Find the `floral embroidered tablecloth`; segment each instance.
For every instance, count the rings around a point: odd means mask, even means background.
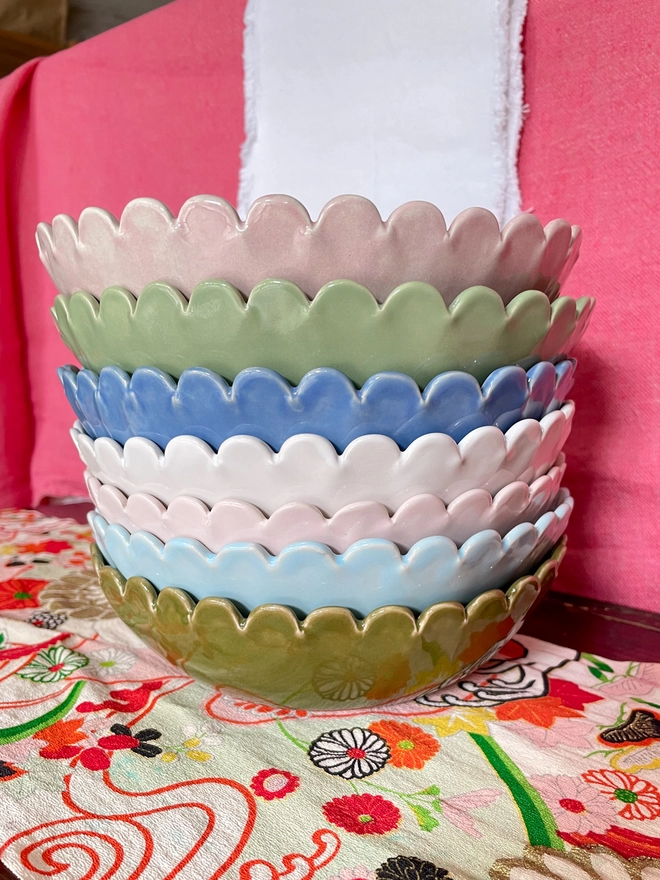
[[[87,527],[25,511],[0,512],[0,860],[20,878],[203,880],[224,876],[244,880],[441,880],[540,880],[660,880],[660,665],[609,661],[521,636],[485,667],[454,688],[374,712],[342,711],[315,713],[257,705],[193,681],[143,645],[112,613],[89,566]]]

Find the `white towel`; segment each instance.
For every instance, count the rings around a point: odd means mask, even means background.
[[[314,219],[328,199],[347,192],[363,195],[374,201],[385,218],[402,202],[417,199],[432,201],[442,209],[448,222],[464,208],[477,205],[491,209],[502,222],[520,211],[516,159],[522,116],[522,60],[520,45],[527,0],[248,0],[245,16],[246,141],[243,148],[239,208],[243,216],[251,201],[262,194],[282,192],[300,199]]]

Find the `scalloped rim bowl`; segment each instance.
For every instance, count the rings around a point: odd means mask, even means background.
[[[147,437],[162,448],[177,435],[194,435],[216,449],[229,437],[244,434],[259,437],[276,451],[292,435],[303,433],[317,434],[331,441],[340,453],[356,437],[371,433],[392,437],[402,449],[426,433],[447,433],[457,442],[476,428],[492,424],[504,431],[523,418],[539,418],[561,406],[572,388],[575,360],[565,360],[556,365],[542,361],[526,371],[518,366],[503,367],[491,374],[481,386],[471,374],[450,371],[434,378],[423,391],[410,377],[399,373],[380,373],[371,377],[359,391],[342,372],[322,367],[305,375],[296,387],[271,370],[256,367],[240,372],[232,386],[214,372],[201,368],[186,369],[178,381],[154,367],[139,367],[132,376],[116,367],[105,367],[100,374],[70,366],[57,369],[68,400],[88,435],[95,439],[104,435],[124,444],[132,436]]]
[[[271,556],[261,545],[253,543],[230,543],[214,554],[194,539],[176,538],[164,543],[149,532],[140,531],[130,534],[120,524],[109,525],[98,512],[88,514],[95,541],[106,559],[126,577],[145,576],[158,590],[170,585],[185,590],[198,600],[212,596],[228,599],[244,610],[272,602],[292,608],[304,616],[321,607],[338,606],[350,608],[356,616],[363,617],[380,607],[399,604],[418,612],[441,601],[456,601],[466,604],[487,588],[498,588],[533,569],[563,535],[573,509],[573,500],[566,489],[560,490],[555,509],[544,514],[534,523],[521,523],[503,537],[492,529],[474,534],[459,548],[447,537],[433,536],[417,541],[405,555],[390,541],[379,538],[365,538],[338,555],[323,544],[302,541],[286,546],[277,556]]]
[[[85,292],[57,296],[52,312],[63,340],[84,366],[98,373],[105,366],[117,366],[131,374],[141,367],[153,366],[176,378],[190,367],[205,367],[232,381],[240,371],[250,367],[265,367],[280,373],[288,382],[299,383],[306,372],[321,367],[338,369],[359,387],[377,372],[396,371],[408,375],[422,388],[443,371],[460,370],[471,373],[481,382],[497,368],[518,363],[531,356],[548,361],[569,354],[586,329],[594,301],[587,297],[576,300],[563,296],[550,303],[546,294],[531,289],[518,294],[506,307],[496,292],[483,286],[464,289],[448,307],[433,286],[412,281],[395,289],[381,306],[368,289],[350,281],[331,281],[311,302],[294,283],[270,278],[254,289],[247,303],[235,288],[223,281],[204,281],[194,289],[189,300],[171,286],[157,281],[145,288],[138,299],[122,288],[107,288],[99,300]]]
[[[336,553],[342,553],[361,539],[379,537],[391,541],[405,553],[420,539],[436,535],[448,537],[459,546],[475,533],[491,529],[503,536],[520,523],[533,522],[554,506],[565,470],[562,452],[555,467],[529,485],[523,482],[512,482],[493,497],[485,489],[475,489],[462,494],[447,506],[438,497],[427,494],[415,496],[405,501],[391,516],[384,505],[370,501],[348,504],[328,519],[317,507],[294,501],[277,509],[269,518],[252,504],[233,500],[220,502],[210,508],[197,498],[179,495],[167,507],[152,495],[138,492],[127,496],[115,487],[102,484],[87,471],[85,476],[90,496],[97,510],[109,523],[122,525],[128,532],[148,531],[164,542],[181,537],[195,539],[214,553],[229,543],[248,542],[260,544],[271,554],[277,554],[287,545],[301,541],[310,541],[327,545]]]
[[[90,439],[77,423],[71,433],[85,466],[101,483],[115,486],[127,495],[139,492],[151,494],[167,505],[180,495],[194,496],[210,506],[225,500],[247,501],[269,516],[278,508],[293,501],[313,504],[329,517],[346,505],[360,501],[380,502],[392,513],[408,499],[419,494],[437,495],[446,505],[470,489],[486,489],[493,495],[513,481],[531,482],[551,470],[570,432],[575,405],[570,401],[540,421],[529,419],[514,424],[505,434],[496,427],[477,428],[457,444],[444,433],[421,436],[402,452],[394,441],[382,435],[369,435],[357,438],[340,455],[327,439],[304,433],[288,439],[277,453],[258,438],[246,436],[231,437],[215,452],[206,442],[191,436],[176,437],[163,449],[145,438],[130,438],[123,447],[110,438]]]
[[[385,223],[371,201],[355,195],[337,196],[324,207],[315,223],[302,205],[288,195],[271,195],[255,200],[243,223],[230,203],[216,196],[200,195],[187,200],[176,219],[162,202],[148,198],[135,199],[126,206],[119,221],[105,209],[90,207],[82,211],[78,224],[69,215],[57,215],[51,225],[40,222],[36,234],[40,257],[59,291],[66,294],[83,289],[98,297],[107,286],[122,285],[136,294],[157,277],[188,294],[204,278],[223,278],[246,294],[265,278],[289,277],[312,299],[320,288],[336,278],[348,278],[367,286],[381,303],[397,285],[413,280],[424,281],[438,288],[448,304],[463,289],[479,283],[496,289],[506,303],[523,289],[539,289],[553,298],[578,257],[581,231],[562,220],[554,220],[544,228],[536,216],[521,213],[500,230],[496,216],[482,208],[470,208],[460,214],[448,228],[440,210],[428,202],[409,202],[396,209]]]
[[[440,686],[448,686],[483,663],[517,632],[532,607],[552,584],[566,549],[565,536],[535,574],[518,579],[505,593],[495,589],[481,594],[466,607],[456,603],[441,603],[426,609],[417,619],[406,607],[382,607],[360,622],[346,608],[323,608],[299,621],[290,609],[274,605],[261,606],[244,619],[228,600],[209,598],[195,604],[185,592],[169,587],[158,593],[146,579],[138,577],[125,580],[117,570],[105,564],[97,548],[92,546],[92,558],[104,593],[116,613],[140,638],[189,675],[225,691],[238,691],[259,702],[307,710],[332,710],[363,709],[417,697]]]

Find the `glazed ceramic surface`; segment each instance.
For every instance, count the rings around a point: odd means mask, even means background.
[[[242,223],[231,204],[210,195],[188,199],[176,219],[160,201],[142,198],[127,204],[119,223],[110,213],[96,207],[83,210],[78,224],[68,215],[57,215],[51,225],[40,223],[36,234],[41,259],[62,294],[85,289],[97,297],[108,286],[120,284],[137,294],[150,282],[159,277],[188,295],[203,278],[223,278],[246,294],[267,277],[291,278],[312,299],[321,287],[336,278],[352,279],[368,287],[381,302],[397,285],[415,279],[437,286],[448,303],[466,287],[479,283],[495,288],[506,303],[523,289],[538,289],[553,296],[578,257],[581,230],[559,219],[544,227],[535,216],[525,213],[511,220],[501,232],[496,217],[484,208],[471,208],[458,216],[448,231],[442,213],[428,202],[405,203],[384,223],[372,202],[357,196],[341,196],[330,201],[314,224],[301,204],[290,197],[278,195],[257,199]]]
[[[426,609],[417,619],[406,607],[383,607],[359,622],[347,608],[323,608],[300,621],[287,607],[269,605],[253,610],[245,620],[228,600],[209,598],[196,604],[185,592],[169,587],[158,593],[144,577],[126,579],[105,563],[94,546],[91,553],[105,595],[120,618],[146,642],[190,675],[219,688],[234,688],[251,695],[256,701],[309,710],[366,708],[418,696],[441,685],[448,685],[483,663],[518,631],[531,607],[552,584],[565,551],[565,537],[533,576],[521,577],[505,593],[492,589],[479,595],[466,608],[456,603],[442,603]]]
[[[188,436],[175,437],[163,450],[145,438],[130,438],[123,447],[109,438],[91,439],[77,425],[71,433],[86,468],[102,483],[113,485],[128,495],[138,492],[151,494],[167,505],[179,495],[193,496],[211,507],[220,501],[238,500],[252,503],[267,515],[291,501],[312,504],[329,517],[346,505],[361,501],[376,501],[392,512],[416,494],[433,494],[448,504],[468,489],[487,489],[492,495],[513,481],[531,482],[550,470],[569,435],[575,406],[569,402],[540,421],[527,419],[517,423],[505,434],[495,427],[478,428],[458,443],[442,433],[422,436],[402,452],[394,441],[379,434],[356,438],[340,455],[328,440],[315,435],[301,434],[288,439],[277,453],[257,437],[237,436],[224,442],[217,453],[202,440]]]
[[[533,522],[554,506],[565,469],[561,453],[560,464],[528,486],[522,482],[511,483],[493,497],[485,489],[474,489],[461,495],[447,506],[434,495],[417,495],[405,502],[391,516],[384,505],[369,501],[357,502],[342,508],[331,518],[325,517],[318,508],[308,504],[294,502],[278,508],[269,518],[253,505],[233,500],[220,502],[211,508],[196,498],[181,495],[166,506],[150,494],[137,493],[127,496],[113,486],[103,485],[89,473],[86,477],[90,496],[99,513],[110,523],[122,525],[128,532],[148,531],[164,542],[183,537],[197,540],[213,553],[230,543],[252,542],[262,545],[270,554],[277,554],[290,543],[308,541],[326,544],[334,553],[343,553],[354,543],[366,538],[383,538],[392,542],[405,553],[420,539],[437,535],[447,536],[459,546],[477,532],[493,529],[503,536],[519,523]]]
[[[360,618],[385,605],[402,605],[418,613],[436,602],[455,601],[466,604],[486,589],[498,588],[532,570],[564,534],[574,503],[566,490],[561,491],[556,509],[543,515],[537,522],[518,525],[503,538],[493,530],[472,535],[459,549],[450,538],[435,536],[421,539],[403,556],[394,543],[378,538],[360,540],[338,556],[322,543],[302,542],[289,545],[274,557],[260,545],[253,543],[230,543],[214,554],[196,540],[178,537],[164,544],[151,533],[140,531],[131,534],[120,525],[110,525],[97,512],[88,515],[94,537],[105,558],[126,577],[145,576],[158,590],[170,585],[187,591],[197,600],[213,596],[228,599],[242,609],[250,610],[269,601],[290,607],[303,616],[318,608],[332,606],[348,607]]]
[[[154,366],[177,378],[189,367],[205,367],[232,381],[247,367],[265,367],[279,372],[288,382],[299,383],[306,373],[321,366],[339,370],[360,387],[377,372],[396,371],[409,375],[421,388],[445,370],[463,370],[482,381],[496,368],[517,363],[530,356],[547,361],[569,353],[586,329],[594,300],[559,297],[551,305],[546,294],[530,290],[520,293],[505,307],[499,295],[487,287],[475,287],[462,291],[448,308],[435,288],[420,282],[410,282],[394,290],[381,307],[367,289],[352,281],[334,281],[322,288],[312,303],[292,281],[266,280],[254,289],[247,303],[235,288],[222,281],[206,281],[194,288],[189,301],[173,287],[159,281],[146,287],[138,299],[122,288],[112,287],[104,291],[100,301],[87,292],[56,296],[53,314],[63,340],[85,367],[99,373],[104,366],[117,366],[131,374],[140,367]]]
[[[201,438],[216,450],[229,437],[244,434],[259,437],[276,450],[293,434],[310,433],[326,437],[340,452],[359,435],[380,434],[391,437],[403,449],[424,433],[447,433],[457,442],[479,426],[494,425],[504,431],[523,418],[540,418],[561,406],[572,386],[575,362],[568,360],[558,363],[540,362],[526,372],[519,366],[499,368],[481,385],[468,373],[452,372],[435,377],[423,392],[410,377],[397,373],[383,373],[370,377],[360,391],[339,371],[321,368],[306,374],[299,385],[293,387],[275,372],[255,367],[239,373],[232,385],[208,369],[188,368],[177,382],[155,367],[140,368],[131,376],[116,367],[106,367],[98,374],[68,366],[58,370],[67,398],[89,437],[107,436],[123,444],[132,436],[143,436],[163,447],[176,436],[188,434]]]

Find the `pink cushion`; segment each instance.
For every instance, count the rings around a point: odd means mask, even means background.
[[[579,362],[573,396],[577,403],[576,420],[567,447],[567,482],[576,499],[576,512],[569,529],[570,550],[562,569],[560,589],[611,601],[660,611],[660,469],[658,352],[660,343],[660,270],[658,241],[660,158],[660,113],[658,109],[657,63],[660,23],[643,0],[619,0],[594,20],[594,6],[562,0],[530,0],[525,43],[525,99],[531,108],[523,134],[519,166],[524,207],[532,209],[544,220],[562,215],[585,228],[582,254],[566,286],[566,293],[597,296],[598,300],[590,328],[576,352]]]
[[[48,311],[56,292],[37,256],[34,235],[37,222],[66,211],[76,217],[86,205],[99,205],[119,214],[126,202],[140,194],[160,198],[176,212],[190,194],[209,192],[236,201],[244,112],[242,52],[243,0],[181,0],[41,62],[35,70],[28,101],[13,103],[13,113],[21,119],[21,136],[9,139],[3,125],[4,143],[19,166],[18,173],[7,172],[18,205],[17,256],[22,294],[35,432],[31,471],[31,499],[36,502],[45,495],[85,495],[82,468],[68,434],[73,419],[55,372],[57,366],[75,360],[61,342]],[[31,503],[25,456],[30,446],[28,416],[16,406],[16,399],[27,399],[18,373],[14,378],[10,411],[23,413],[8,471],[15,475],[13,482],[0,483],[0,505]],[[0,85],[0,102],[9,100],[7,80]],[[7,241],[0,227],[0,247]]]

